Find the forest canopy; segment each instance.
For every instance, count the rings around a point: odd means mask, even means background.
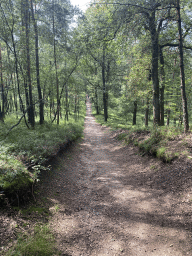
[[[141,0],[135,1],[92,1],[84,14],[76,7],[72,6],[69,0],[2,0],[0,4],[0,75],[1,79],[0,94],[0,120],[6,122],[6,118],[12,114],[19,120],[24,118],[27,128],[34,127],[37,121],[42,125],[47,117],[52,122],[56,121],[58,125],[63,114],[67,121],[70,112],[77,113],[81,105],[85,100],[85,95],[89,93],[97,114],[103,111],[105,121],[107,121],[110,109],[115,109],[128,120],[129,113],[134,113],[133,124],[135,124],[137,110],[144,115],[145,125],[148,125],[151,115],[154,124],[165,125],[165,117],[169,126],[170,121],[184,126],[185,133],[189,130],[189,124],[191,103],[191,29],[192,25],[191,2],[186,0],[182,1],[145,1]]]

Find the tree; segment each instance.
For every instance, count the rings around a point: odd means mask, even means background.
[[[34,10],[33,5],[34,7],[33,0],[31,0],[31,11],[33,23],[34,29],[35,45],[36,67],[36,75],[37,85],[39,101],[39,110],[40,120],[40,124],[43,124],[44,118],[44,104],[42,96],[40,81],[40,76],[39,59],[39,45],[38,30],[37,23],[35,19]]]
[[[185,133],[188,132],[189,128],[188,114],[187,103],[185,88],[185,76],[184,69],[183,52],[183,43],[182,32],[181,23],[180,6],[180,2],[181,1],[177,0],[177,5],[176,9],[177,9],[178,20],[178,24],[179,40],[179,49],[180,63],[180,67],[181,85],[181,91],[183,106],[183,113],[184,131]]]
[[[121,13],[127,13],[127,19],[125,20],[126,24],[128,19],[129,25],[129,31],[133,30],[133,26],[137,26],[136,32],[141,31],[141,28],[143,28],[150,33],[151,43],[151,57],[152,55],[151,64],[151,74],[153,85],[153,114],[154,124],[160,125],[160,105],[159,98],[160,100],[159,89],[159,62],[158,64],[159,56],[159,37],[160,33],[163,28],[163,22],[171,18],[171,10],[173,5],[171,1],[161,1],[157,0],[143,1],[137,0],[136,2],[130,1],[126,3],[122,3],[118,2],[115,3],[115,9],[114,13],[119,14],[114,16],[116,20]],[[116,8],[119,8],[118,12],[117,13]]]
[[[0,45],[0,77],[1,97],[2,104],[0,104],[0,121],[3,121],[4,120],[5,110],[5,98],[4,89],[3,74],[2,58],[1,43]]]
[[[31,75],[31,70],[30,53],[29,36],[29,4],[28,0],[25,0],[24,7],[24,15],[25,23],[26,41],[26,55],[27,61],[26,59],[27,77],[27,81],[29,92],[29,104],[30,104],[28,109],[29,121],[29,122],[33,128],[35,125],[34,109],[33,100],[32,92]]]
[[[105,6],[101,6],[96,4],[96,6],[90,7],[87,11],[84,17],[83,21],[81,21],[80,29],[81,37],[84,42],[86,49],[86,54],[90,55],[94,61],[97,67],[97,73],[100,77],[102,84],[103,103],[104,113],[104,120],[107,121],[108,117],[108,101],[110,85],[110,81],[112,77],[112,73],[116,74],[114,67],[116,66],[115,62],[115,51],[116,53],[115,41],[114,39],[117,32],[120,27],[119,23],[113,24],[114,26],[110,23],[112,22],[112,18],[110,13]]]

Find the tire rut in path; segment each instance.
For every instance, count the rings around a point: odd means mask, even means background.
[[[191,244],[191,234],[186,227],[179,214],[179,209],[175,207],[177,200],[173,193],[165,193],[160,189],[155,189],[149,186],[148,181],[148,174],[152,172],[150,168],[150,161],[155,161],[149,157],[142,158],[136,154],[136,149],[129,146],[125,147],[113,138],[113,134],[106,128],[102,127],[95,122],[94,118],[91,114],[91,106],[89,102],[87,104],[87,113],[85,121],[84,138],[78,145],[72,146],[69,152],[58,158],[58,160],[53,177],[48,183],[50,194],[48,195],[53,204],[51,209],[54,213],[50,223],[53,230],[56,236],[58,248],[64,255],[79,256],[123,255],[130,256],[156,255],[160,256],[171,255],[192,255]]]

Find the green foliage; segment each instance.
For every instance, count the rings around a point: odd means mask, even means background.
[[[156,156],[156,148],[159,142],[160,142],[160,134],[158,134],[159,136],[155,137],[157,136],[154,136],[153,132],[150,137],[151,138],[149,138],[146,140],[140,143],[139,144],[140,149],[144,150],[146,152],[151,154],[155,154]]]
[[[119,140],[124,140],[126,138],[127,134],[128,133],[122,133],[118,135],[117,138]]]
[[[30,174],[22,163],[18,160],[12,155],[6,154],[1,151],[0,160],[0,188],[1,188],[9,193],[20,190],[22,188],[28,187],[32,182],[33,181]]]
[[[127,121],[123,116],[119,115],[118,108],[114,109],[109,109],[109,117],[107,123],[103,119],[103,115],[95,115],[97,123],[111,127],[111,129],[116,130],[123,129],[124,131],[117,136],[117,139],[123,141],[128,144],[131,143],[134,145],[139,147],[144,153],[151,154],[157,157],[165,162],[169,163],[179,155],[178,152],[174,152],[170,149],[165,146],[170,141],[175,140],[178,135],[183,133],[182,128],[174,126],[166,127],[153,126],[152,122],[149,123],[149,127],[146,127],[142,124],[143,120],[143,116],[142,112],[138,112],[137,117],[138,115],[138,120],[137,125],[131,126],[131,122]],[[148,135],[146,139],[139,139],[141,134]],[[130,119],[132,117],[129,112]],[[95,114],[95,112],[92,113]]]
[[[156,156],[164,161],[168,163],[172,161],[175,156],[176,158],[176,154],[172,155],[171,153],[167,152],[165,147],[161,146],[163,147],[158,148],[157,151]]]
[[[143,141],[138,144],[139,148],[145,152],[152,154],[161,159],[165,162],[169,163],[170,162],[176,157],[177,157],[177,153],[169,152],[163,144],[166,144],[166,141],[171,138],[172,140],[176,132],[174,129],[166,128],[167,131],[170,131],[166,133],[165,131],[165,127],[154,127],[151,131],[150,136],[148,139]]]
[[[102,124],[100,125],[105,125],[110,127],[113,129],[125,129],[133,132],[136,131],[141,131],[148,130],[148,127],[145,127],[143,123],[143,119],[144,119],[143,113],[139,112],[138,111],[137,118],[137,124],[136,126],[132,126],[132,113],[128,112],[126,118],[125,115],[120,114],[118,109],[113,109],[109,108],[109,112],[108,114],[109,116],[107,122],[104,121],[103,116],[102,114],[98,115],[97,116],[95,110],[93,110],[93,114],[95,117],[98,123]],[[152,127],[152,122],[149,122],[149,127]]]
[[[37,225],[34,230],[34,234],[33,235],[25,234],[20,235],[15,246],[8,251],[5,255],[6,256],[10,256],[12,255],[17,256],[30,256],[34,255],[39,256],[49,256],[56,255],[55,242],[55,240],[53,236],[50,231],[49,227],[45,225],[43,226]]]
[[[161,147],[157,149],[157,157],[159,158],[163,158],[165,155],[166,148],[165,147]]]
[[[164,138],[170,141],[175,139],[178,135],[183,133],[183,131],[182,127],[177,127],[173,126],[175,127],[161,127],[161,133]]]
[[[65,124],[64,120],[58,127],[58,125],[45,122],[44,125],[38,125],[35,130],[30,130],[26,129],[25,124],[21,123],[18,127],[11,131],[8,136],[6,136],[8,128],[11,126],[12,121],[8,123],[8,119],[0,130],[0,139],[1,143],[0,150],[0,190],[2,190],[9,194],[22,189],[26,188],[32,184],[36,180],[38,180],[38,176],[39,172],[43,169],[49,169],[49,167],[44,167],[45,162],[52,156],[56,154],[60,149],[63,145],[69,141],[73,141],[77,139],[82,136],[84,120],[84,115],[77,120],[71,119],[69,123]],[[32,166],[29,171],[25,166],[26,162]]]

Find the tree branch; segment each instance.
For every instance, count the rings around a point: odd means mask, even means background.
[[[179,47],[179,44],[167,43],[163,45],[160,45],[160,48],[163,48],[167,46],[172,47]],[[187,49],[192,50],[192,46],[183,46],[184,49]]]
[[[24,111],[23,110],[23,114],[19,120],[18,123],[17,123],[14,125],[9,129],[7,134],[5,135],[8,136],[8,135],[12,129],[19,125],[21,121],[29,109],[30,109],[31,105]],[[36,101],[38,102],[33,103],[33,106],[39,103],[40,103],[40,101]]]

